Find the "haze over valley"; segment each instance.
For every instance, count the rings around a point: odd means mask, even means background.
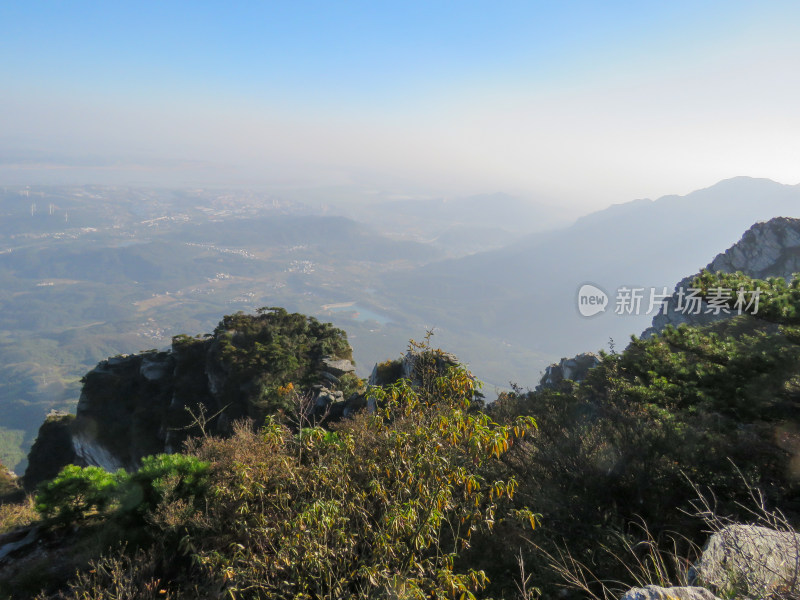
[[[0,410],[2,462],[20,469],[41,420],[52,409],[74,411],[82,375],[106,356],[168,347],[173,335],[212,331],[222,315],[276,305],[331,321],[348,332],[359,376],[368,377],[375,363],[401,355],[410,339],[420,339],[431,329],[438,346],[455,350],[485,384],[488,400],[511,383],[534,388],[547,364],[587,350],[607,349],[611,338],[620,348],[649,325],[652,315],[615,315],[613,306],[593,319],[581,318],[575,302],[578,286],[590,280],[612,295],[619,286],[671,287],[738,240],[751,223],[778,215],[800,216],[800,187],[739,177],[687,195],[623,203],[570,222],[551,208],[504,195],[443,199],[388,199],[366,205],[302,202],[275,194],[239,190],[134,188],[97,186],[31,186],[3,188],[0,200],[0,272],[3,310],[0,314]]]

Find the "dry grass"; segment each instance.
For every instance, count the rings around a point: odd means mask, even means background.
[[[548,568],[560,578],[564,588],[578,591],[582,596],[595,600],[614,600],[620,597],[630,588],[651,585],[665,587],[689,585],[692,560],[680,554],[677,548],[689,546],[692,559],[696,559],[700,553],[700,548],[684,537],[677,534],[667,536],[665,542],[659,543],[649,530],[646,523],[642,521],[638,525],[640,532],[640,541],[635,542],[620,536],[621,551],[600,544],[600,551],[608,555],[613,561],[618,563],[625,575],[624,580],[610,580],[597,573],[588,565],[575,558],[567,547],[551,552],[535,544],[532,544],[544,561]]]
[[[724,572],[706,572],[701,560],[698,566],[698,582],[711,589],[715,594],[724,598],[748,597],[758,600],[800,600],[800,538],[792,522],[781,510],[769,507],[762,491],[751,484],[739,470],[740,477],[749,497],[748,503],[736,503],[746,517],[747,525],[718,513],[717,500],[713,494],[704,494],[695,486],[698,499],[692,503],[696,515],[704,520],[710,534],[716,536],[729,555],[726,560]],[[746,525],[773,532],[784,544],[780,550],[764,546],[760,538],[764,534]],[[703,580],[706,575],[712,577],[711,581]]]
[[[0,504],[0,534],[5,533],[17,528],[29,525],[39,520],[40,516],[35,509],[33,496],[29,494],[22,502],[13,504]]]

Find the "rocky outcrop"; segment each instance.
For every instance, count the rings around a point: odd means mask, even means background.
[[[621,600],[716,600],[716,596],[707,589],[700,587],[670,587],[666,588],[653,585],[649,585],[643,588],[633,588],[623,595]]]
[[[442,373],[449,367],[459,364],[458,358],[453,354],[439,350],[429,350],[421,354],[409,351],[402,358],[381,363],[376,363],[368,380],[369,385],[386,385],[394,383],[400,379],[407,379],[417,385],[420,381],[420,375],[419,370],[422,359],[430,360],[432,366],[436,372]]]
[[[539,391],[545,389],[556,389],[562,381],[567,380],[579,382],[585,379],[590,369],[598,365],[600,361],[597,355],[593,353],[583,353],[571,358],[562,358],[560,362],[552,364],[545,369],[545,372],[536,389]]]
[[[794,273],[800,272],[800,219],[778,217],[765,222],[756,223],[743,235],[742,239],[707,265],[706,269],[712,272],[741,272],[748,276],[756,278],[779,277],[790,279]],[[643,337],[648,337],[662,330],[669,325],[676,327],[682,324],[693,325],[705,325],[731,317],[723,313],[716,315],[711,312],[706,312],[708,306],[703,302],[697,315],[694,311],[680,311],[679,290],[690,290],[695,276],[683,278],[676,286],[673,295],[665,302],[666,309],[654,316],[651,327],[643,332]]]
[[[61,415],[44,423],[31,455],[25,481],[30,490],[40,481],[54,477],[65,464],[98,466],[109,470],[136,469],[143,456],[179,450],[188,436],[198,434],[228,435],[237,420],[248,419],[261,424],[266,415],[282,408],[279,386],[292,382],[299,393],[311,395],[320,412],[344,415],[347,400],[337,386],[346,376],[354,373],[350,347],[343,331],[300,314],[290,314],[280,309],[264,309],[254,316],[241,314],[225,317],[212,335],[194,337],[176,336],[169,350],[115,356],[101,362],[83,377],[83,386],[75,417]]]
[[[324,357],[321,362],[322,371],[327,374],[333,375],[337,378],[347,374],[355,374],[355,367],[352,362],[352,361],[344,359],[337,359],[333,357]]]
[[[74,416],[62,412],[52,411],[40,427],[38,434],[29,454],[27,467],[23,480],[24,488],[28,491],[33,491],[40,482],[54,478],[65,464],[69,464],[75,462],[77,458],[72,441],[72,436],[74,429]]]
[[[698,583],[727,597],[738,591],[745,591],[749,597],[758,598],[769,597],[779,591],[787,597],[795,597],[800,590],[800,535],[790,531],[777,531],[759,526],[735,524],[727,527],[712,535],[700,559],[694,568],[694,576]]]

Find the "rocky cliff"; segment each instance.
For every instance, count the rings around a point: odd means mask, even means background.
[[[583,353],[571,358],[562,358],[560,362],[551,364],[546,368],[538,386],[537,391],[545,389],[556,389],[563,380],[570,380],[576,382],[582,382],[586,377],[589,370],[598,365],[600,361],[598,356],[593,353]]]
[[[765,222],[757,223],[747,230],[740,241],[723,253],[719,254],[705,268],[712,272],[741,272],[751,277],[758,278],[777,277],[792,278],[793,274],[800,271],[800,219],[778,217]],[[643,337],[647,337],[662,330],[668,325],[677,326],[684,323],[690,325],[704,325],[729,317],[723,313],[718,315],[707,311],[709,306],[703,302],[697,315],[695,310],[680,310],[679,290],[688,291],[692,286],[694,275],[685,278],[677,284],[672,295],[666,302],[666,311],[653,317],[652,326],[643,333]]]
[[[25,477],[26,487],[30,488],[40,481],[51,478],[66,464],[92,465],[111,470],[137,468],[142,456],[179,450],[187,436],[204,433],[226,435],[238,419],[250,419],[260,424],[269,413],[290,411],[301,396],[316,410],[340,414],[356,383],[351,349],[343,331],[304,315],[290,314],[282,309],[262,309],[257,316],[240,314],[225,317],[212,334],[197,337],[175,336],[170,350],[118,356],[102,361],[83,378],[83,387],[74,419],[62,416],[47,420],[40,431]],[[286,395],[284,386],[290,383],[297,394]]]
[[[77,457],[72,440],[74,421],[74,415],[53,411],[46,418],[39,430],[38,436],[29,453],[29,460],[23,483],[27,491],[32,491],[38,482],[54,478],[65,464],[75,463]]]

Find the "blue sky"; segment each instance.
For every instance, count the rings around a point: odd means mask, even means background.
[[[292,185],[352,185],[440,194],[504,191],[586,207],[669,193],[684,193],[735,175],[765,176],[795,185],[800,179],[800,3],[706,2],[296,2],[213,2],[0,2],[0,179],[7,182],[96,181]]]

